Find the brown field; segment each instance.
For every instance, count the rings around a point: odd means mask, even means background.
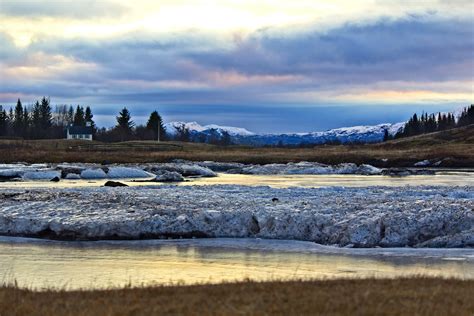
[[[464,281],[449,279],[418,278],[376,280],[378,279],[272,282],[248,282],[211,285],[174,286],[87,291],[51,291],[38,292],[10,287],[0,288],[0,315],[156,315],[161,314],[186,315],[366,315],[474,315],[474,281]]]
[[[382,167],[393,167],[412,166],[414,162],[426,159],[446,159],[441,166],[448,167],[474,167],[474,125],[440,132],[390,141],[378,144],[356,145],[323,145],[310,148],[268,148],[241,146],[232,146],[222,147],[205,144],[170,142],[137,141],[118,143],[107,143],[65,140],[0,140],[0,162],[4,163],[21,161],[30,163],[45,162],[93,162],[128,163],[165,162],[175,159],[182,159],[199,161],[210,160],[227,162],[231,161],[247,163],[281,163],[301,161],[314,161],[330,164],[335,164],[344,162],[367,163]]]

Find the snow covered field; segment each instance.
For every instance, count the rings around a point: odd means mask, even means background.
[[[44,237],[66,239],[129,239],[167,237],[253,237],[302,240],[328,245],[363,247],[401,247],[405,246],[422,247],[474,247],[474,190],[473,186],[457,187],[423,187],[318,188],[294,188],[280,189],[231,185],[197,186],[188,187],[165,185],[160,187],[90,188],[77,188],[5,189],[0,192],[0,234],[7,235]]]

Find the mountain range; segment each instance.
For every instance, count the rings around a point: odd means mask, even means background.
[[[245,128],[215,125],[216,124],[206,125],[202,126],[196,122],[171,122],[164,125],[168,135],[173,136],[177,135],[179,129],[183,127],[189,131],[191,139],[208,139],[212,135],[221,137],[227,133],[232,143],[237,144],[259,146],[286,145],[318,144],[333,143],[373,143],[382,141],[386,130],[391,137],[402,129],[406,122],[402,122],[393,124],[387,123],[371,126],[362,126],[344,127],[320,132],[298,133],[264,134],[260,134],[249,131]]]

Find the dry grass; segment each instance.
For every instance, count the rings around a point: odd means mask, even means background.
[[[0,288],[0,315],[156,315],[161,314],[186,315],[336,315],[474,315],[474,281],[467,281],[427,278],[343,280],[274,282],[246,282],[230,284],[160,287],[91,291],[53,291],[37,292],[12,288]]]
[[[228,161],[248,163],[281,163],[301,161],[316,161],[324,163],[333,164],[344,162],[367,163],[382,167],[395,166],[412,166],[414,162],[426,159],[437,159],[450,158],[445,162],[445,166],[452,167],[474,167],[474,125],[468,127],[387,142],[379,144],[363,145],[330,145],[316,146],[312,148],[258,148],[242,146],[221,147],[205,144],[169,142],[157,143],[150,141],[115,143],[108,143],[62,140],[40,140],[34,141],[12,140],[0,140],[0,161],[5,163],[23,161],[32,163],[39,162],[99,162],[108,161],[112,163],[126,163],[165,162],[174,159]],[[383,161],[388,158],[388,162]]]

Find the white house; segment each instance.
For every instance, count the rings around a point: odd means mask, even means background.
[[[88,140],[92,141],[93,137],[93,128],[90,126],[84,126],[86,127],[80,126],[68,126],[67,129],[67,134],[66,138],[69,139],[75,139]]]

